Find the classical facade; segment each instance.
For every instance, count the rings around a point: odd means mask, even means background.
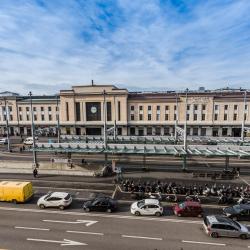
[[[173,135],[176,123],[182,128],[187,121],[187,131],[188,135],[207,136],[225,136],[239,137],[241,134],[241,129],[243,121],[246,127],[250,127],[250,92],[246,92],[242,90],[235,90],[225,89],[213,91],[207,91],[203,90],[199,91],[179,92],[130,92],[126,89],[121,89],[111,85],[89,85],[85,86],[74,86],[69,90],[61,90],[59,95],[49,96],[32,96],[33,112],[34,122],[36,129],[41,129],[50,127],[55,129],[59,121],[61,134],[94,135],[99,135],[103,134],[105,119],[107,129],[111,128],[115,126],[118,135],[134,135],[138,136],[157,135]],[[30,97],[4,92],[0,98],[0,134],[6,134],[6,118],[9,126],[9,133],[14,134],[31,135],[31,114]]]

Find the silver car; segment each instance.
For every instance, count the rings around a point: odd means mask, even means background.
[[[241,239],[245,239],[249,238],[250,234],[247,227],[244,225],[229,218],[219,215],[211,215],[209,216],[205,216],[204,220],[203,225],[204,228],[206,233],[212,237],[215,238],[222,236],[227,237],[240,237]]]

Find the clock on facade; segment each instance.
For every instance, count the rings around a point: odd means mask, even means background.
[[[91,109],[91,113],[95,114],[97,112],[97,108],[94,106],[92,106]]]

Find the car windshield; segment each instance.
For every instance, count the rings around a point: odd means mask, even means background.
[[[240,224],[236,221],[232,221],[232,224],[239,229],[241,229],[241,228]]]
[[[70,195],[69,193],[64,199],[67,200],[69,200],[71,196]]]
[[[239,213],[243,210],[240,205],[236,205],[232,207],[234,208],[233,209],[238,213]]]
[[[179,207],[182,209],[186,208],[185,207],[185,203],[179,203]]]
[[[145,203],[145,201],[143,200],[139,201],[138,201],[137,205],[140,209]]]

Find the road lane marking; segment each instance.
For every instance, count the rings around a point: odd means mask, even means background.
[[[79,242],[66,239],[65,239],[62,241],[51,240],[45,239],[39,239],[31,238],[27,238],[28,241],[44,242],[53,243],[58,243],[62,246],[74,246],[86,245],[88,244],[84,243]]]
[[[222,243],[218,243],[208,242],[204,242],[194,241],[190,241],[182,240],[183,243],[198,244],[210,245],[221,246],[226,246],[226,244]]]
[[[90,232],[76,231],[71,231],[69,230],[65,232],[69,233],[82,234],[95,235],[99,235],[103,236],[104,234],[104,233]]]
[[[86,224],[86,226],[90,226],[98,222],[99,221],[84,220],[69,221],[65,221],[51,220],[41,220],[44,222],[58,223],[73,224]]]
[[[12,211],[21,212],[28,212],[39,213],[48,214],[67,215],[83,216],[92,217],[108,218],[123,219],[138,220],[147,221],[166,222],[180,223],[195,224],[199,224],[199,225],[203,224],[203,222],[199,220],[191,220],[169,219],[165,219],[149,217],[150,218],[132,216],[128,215],[103,214],[79,212],[66,212],[54,210],[44,210],[34,209],[20,208],[0,207],[0,210]]]
[[[29,227],[15,226],[16,229],[22,229],[31,230],[46,231],[50,231],[50,229],[46,228],[35,228]]]
[[[124,238],[130,238],[141,239],[156,240],[160,241],[164,239],[161,238],[148,237],[144,236],[138,236],[124,235],[120,235]]]
[[[241,177],[239,177],[243,182],[249,186],[250,186],[249,182],[244,179]]]

